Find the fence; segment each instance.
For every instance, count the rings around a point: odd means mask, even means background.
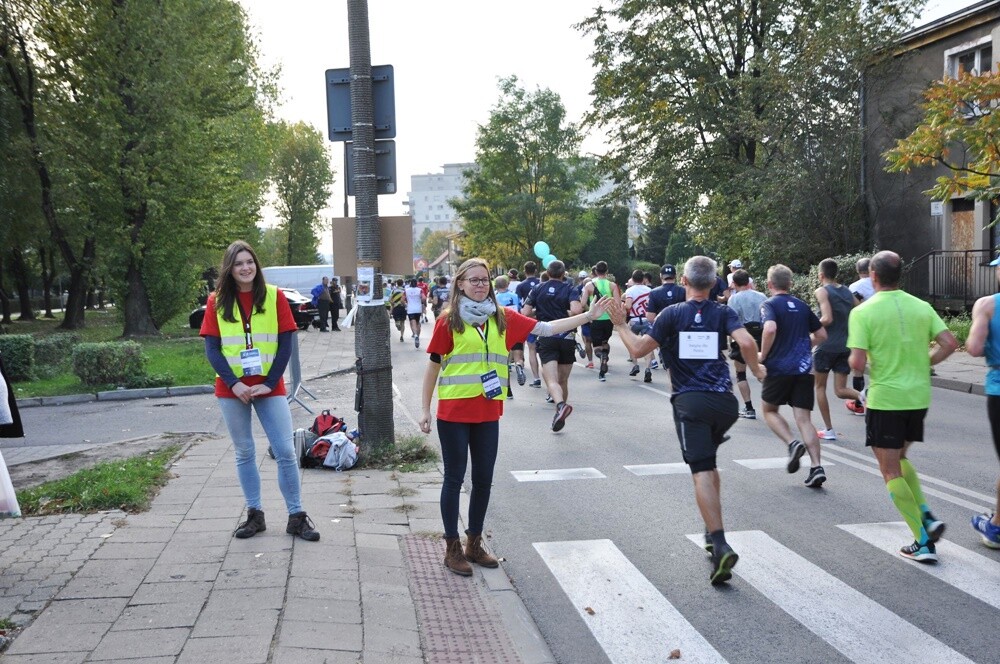
[[[930,252],[913,260],[904,269],[902,285],[906,291],[931,303],[936,310],[965,311],[970,309],[977,298],[999,292],[994,268],[988,265],[992,258],[992,250],[975,250],[953,251],[939,250]]]

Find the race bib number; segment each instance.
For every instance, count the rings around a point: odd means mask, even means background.
[[[249,349],[240,351],[240,358],[244,376],[250,376],[261,375],[263,372],[260,349]]]
[[[679,351],[678,355],[680,359],[701,360],[714,360],[719,358],[719,332],[679,332]]]
[[[502,394],[503,390],[501,383],[496,370],[490,370],[480,376],[483,386],[484,394],[488,399],[492,399]]]

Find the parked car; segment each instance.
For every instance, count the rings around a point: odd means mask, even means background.
[[[303,295],[293,288],[280,288],[288,301],[297,325],[300,330],[306,330],[311,324],[315,329],[319,327],[318,309],[312,306],[311,299]],[[189,326],[194,329],[200,329],[204,318],[206,306],[202,305],[191,312],[189,316]]]

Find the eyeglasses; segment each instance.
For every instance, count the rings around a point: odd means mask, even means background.
[[[489,278],[470,278],[463,280],[474,286],[487,286],[490,282]]]

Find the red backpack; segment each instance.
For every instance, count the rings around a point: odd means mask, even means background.
[[[346,429],[346,425],[345,421],[331,414],[330,410],[323,410],[315,419],[309,430],[318,437]]]

